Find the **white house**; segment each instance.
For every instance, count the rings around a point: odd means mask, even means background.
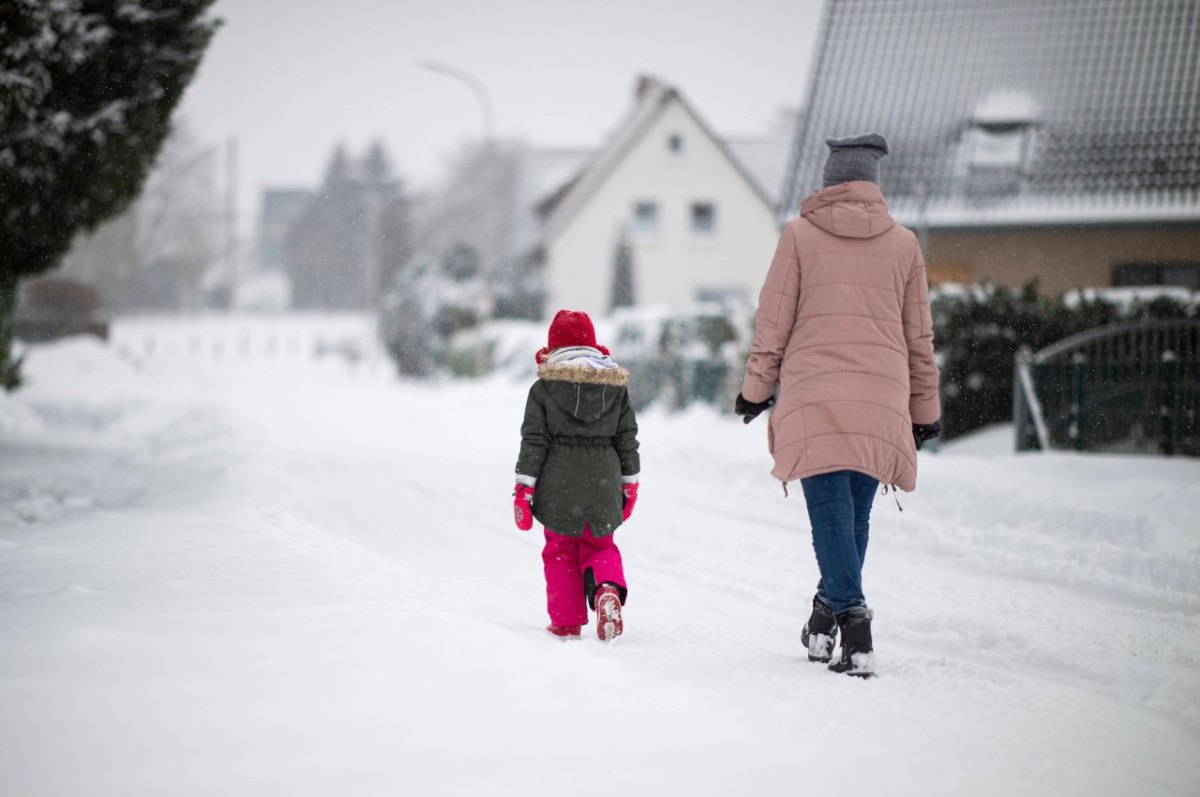
[[[754,300],[763,280],[779,234],[769,190],[759,184],[677,90],[649,77],[638,80],[634,107],[617,131],[568,183],[541,204],[544,222],[539,255],[548,315],[563,307],[604,314],[613,305],[616,251],[625,240],[632,254],[632,303],[682,305],[703,297],[738,295]]]

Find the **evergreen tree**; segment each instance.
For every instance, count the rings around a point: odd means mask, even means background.
[[[394,176],[389,159],[382,145],[375,141],[361,160],[352,159],[341,144],[335,149],[316,197],[290,230],[285,245],[285,258],[292,283],[293,306],[298,308],[340,310],[373,308],[378,305],[384,291],[403,267],[409,256],[409,208],[402,182]]]
[[[292,285],[292,305],[301,309],[342,309],[357,306],[361,298],[362,291],[355,274],[361,267],[363,246],[360,226],[363,213],[361,197],[352,174],[352,164],[344,146],[339,144],[332,154],[319,190],[307,209],[291,227],[285,242],[285,258]]]
[[[375,256],[378,261],[368,291],[374,302],[393,284],[408,261],[412,245],[411,208],[403,180],[397,175],[382,143],[376,139],[369,147],[363,163],[363,168],[367,194],[374,202],[375,219],[373,228],[377,237]]]
[[[10,389],[19,379],[10,357],[13,312],[19,278],[52,268],[68,249],[77,230],[89,230],[124,209],[135,198],[170,129],[170,117],[195,71],[218,23],[205,15],[214,0],[56,0],[6,0],[0,7],[0,385]]]
[[[632,306],[635,302],[634,277],[634,265],[632,251],[626,235],[622,233],[618,238],[614,255],[612,288],[610,306],[610,310],[627,306]]]

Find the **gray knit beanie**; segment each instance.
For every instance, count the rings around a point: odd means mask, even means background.
[[[877,133],[868,133],[840,139],[826,139],[825,143],[829,146],[831,151],[824,166],[823,177],[825,187],[855,180],[869,181],[878,184],[879,180],[879,160],[889,153],[889,146],[885,138]]]

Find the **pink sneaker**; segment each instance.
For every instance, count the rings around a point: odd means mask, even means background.
[[[597,635],[600,640],[606,642],[612,642],[623,633],[623,622],[621,614],[621,605],[617,589],[609,584],[602,584],[595,593],[595,609],[597,617]]]
[[[574,638],[581,638],[581,625],[575,625],[563,626],[549,625],[546,628],[547,632],[554,636],[567,639]]]

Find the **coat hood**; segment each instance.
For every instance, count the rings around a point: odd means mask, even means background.
[[[586,423],[599,420],[620,398],[629,380],[628,371],[623,367],[600,369],[584,364],[552,364],[544,363],[538,367],[538,378],[544,382],[549,396],[557,405],[577,419]]]
[[[844,238],[873,238],[890,230],[895,225],[878,185],[867,181],[852,181],[827,187],[813,193],[802,202],[800,215],[825,232]]]

